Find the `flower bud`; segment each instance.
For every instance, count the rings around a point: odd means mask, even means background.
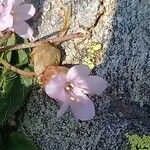
[[[33,63],[35,73],[37,74],[35,75],[39,75],[42,74],[47,67],[51,65],[52,66],[59,65],[61,57],[61,55],[60,50],[56,47],[54,47],[51,43],[47,42],[33,48],[32,51],[31,56],[30,54],[32,65]]]

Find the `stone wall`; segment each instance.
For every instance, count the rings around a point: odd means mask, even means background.
[[[84,122],[77,121],[72,115],[70,111],[61,118],[57,120],[56,115],[58,108],[55,102],[45,95],[43,91],[37,87],[34,88],[30,96],[24,109],[23,119],[19,129],[19,131],[23,133],[37,143],[42,149],[49,150],[76,150],[80,149],[85,150],[119,150],[125,149],[125,142],[124,133],[150,134],[150,130],[148,122],[150,121],[149,101],[150,99],[150,20],[150,0],[63,0],[63,3],[67,6],[72,7],[72,13],[71,26],[68,33],[79,32],[87,33],[87,37],[84,39],[78,39],[65,42],[61,45],[65,53],[65,59],[63,63],[71,64],[82,63],[92,42],[100,43],[102,46],[98,56],[94,56],[95,62],[95,67],[92,73],[101,76],[107,80],[109,85],[106,91],[101,96],[91,96],[92,101],[93,100],[96,107],[96,115],[94,119],[90,121]],[[39,38],[57,33],[61,28],[63,24],[63,20],[59,12],[60,4],[60,0],[30,0],[37,8],[38,12],[31,23],[34,23],[35,36]]]

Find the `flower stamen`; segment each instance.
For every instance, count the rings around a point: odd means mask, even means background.
[[[66,84],[65,89],[68,91],[72,91],[72,89],[76,86],[72,83],[70,82]]]
[[[71,101],[75,101],[79,102],[81,101],[77,98],[72,96],[70,98]]]
[[[73,88],[76,86],[72,83],[70,83],[70,86]]]
[[[75,98],[71,96],[70,99],[70,100],[74,101],[75,99]]]
[[[67,86],[64,88],[68,91],[70,91],[70,87],[68,86]]]

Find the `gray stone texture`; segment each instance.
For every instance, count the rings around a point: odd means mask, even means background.
[[[63,3],[67,6],[72,6],[72,14],[71,25],[68,33],[81,31],[88,34],[84,40],[83,38],[65,42],[61,45],[65,52],[65,59],[63,63],[72,64],[81,63],[84,56],[89,45],[93,40],[103,44],[103,49],[95,67],[92,73],[100,76],[104,78],[108,81],[109,85],[106,91],[101,96],[91,96],[96,108],[96,115],[94,119],[86,122],[82,122],[75,119],[70,110],[60,119],[55,118],[58,110],[57,104],[46,95],[42,88],[34,87],[27,102],[22,115],[22,121],[20,124],[19,131],[23,133],[29,138],[38,144],[41,149],[48,150],[122,150],[127,149],[126,144],[125,133],[133,133],[150,135],[150,129],[149,125],[150,119],[150,40],[150,0],[63,0]],[[63,24],[63,20],[59,12],[60,4],[60,0],[29,0],[34,4],[37,9],[37,13],[30,23],[33,24],[36,38],[52,35],[60,30]]]

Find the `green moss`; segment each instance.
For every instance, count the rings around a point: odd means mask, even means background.
[[[130,145],[130,149],[133,150],[150,150],[150,136],[143,135],[142,137],[136,134],[130,135],[129,134],[125,134],[125,135],[128,139]]]

